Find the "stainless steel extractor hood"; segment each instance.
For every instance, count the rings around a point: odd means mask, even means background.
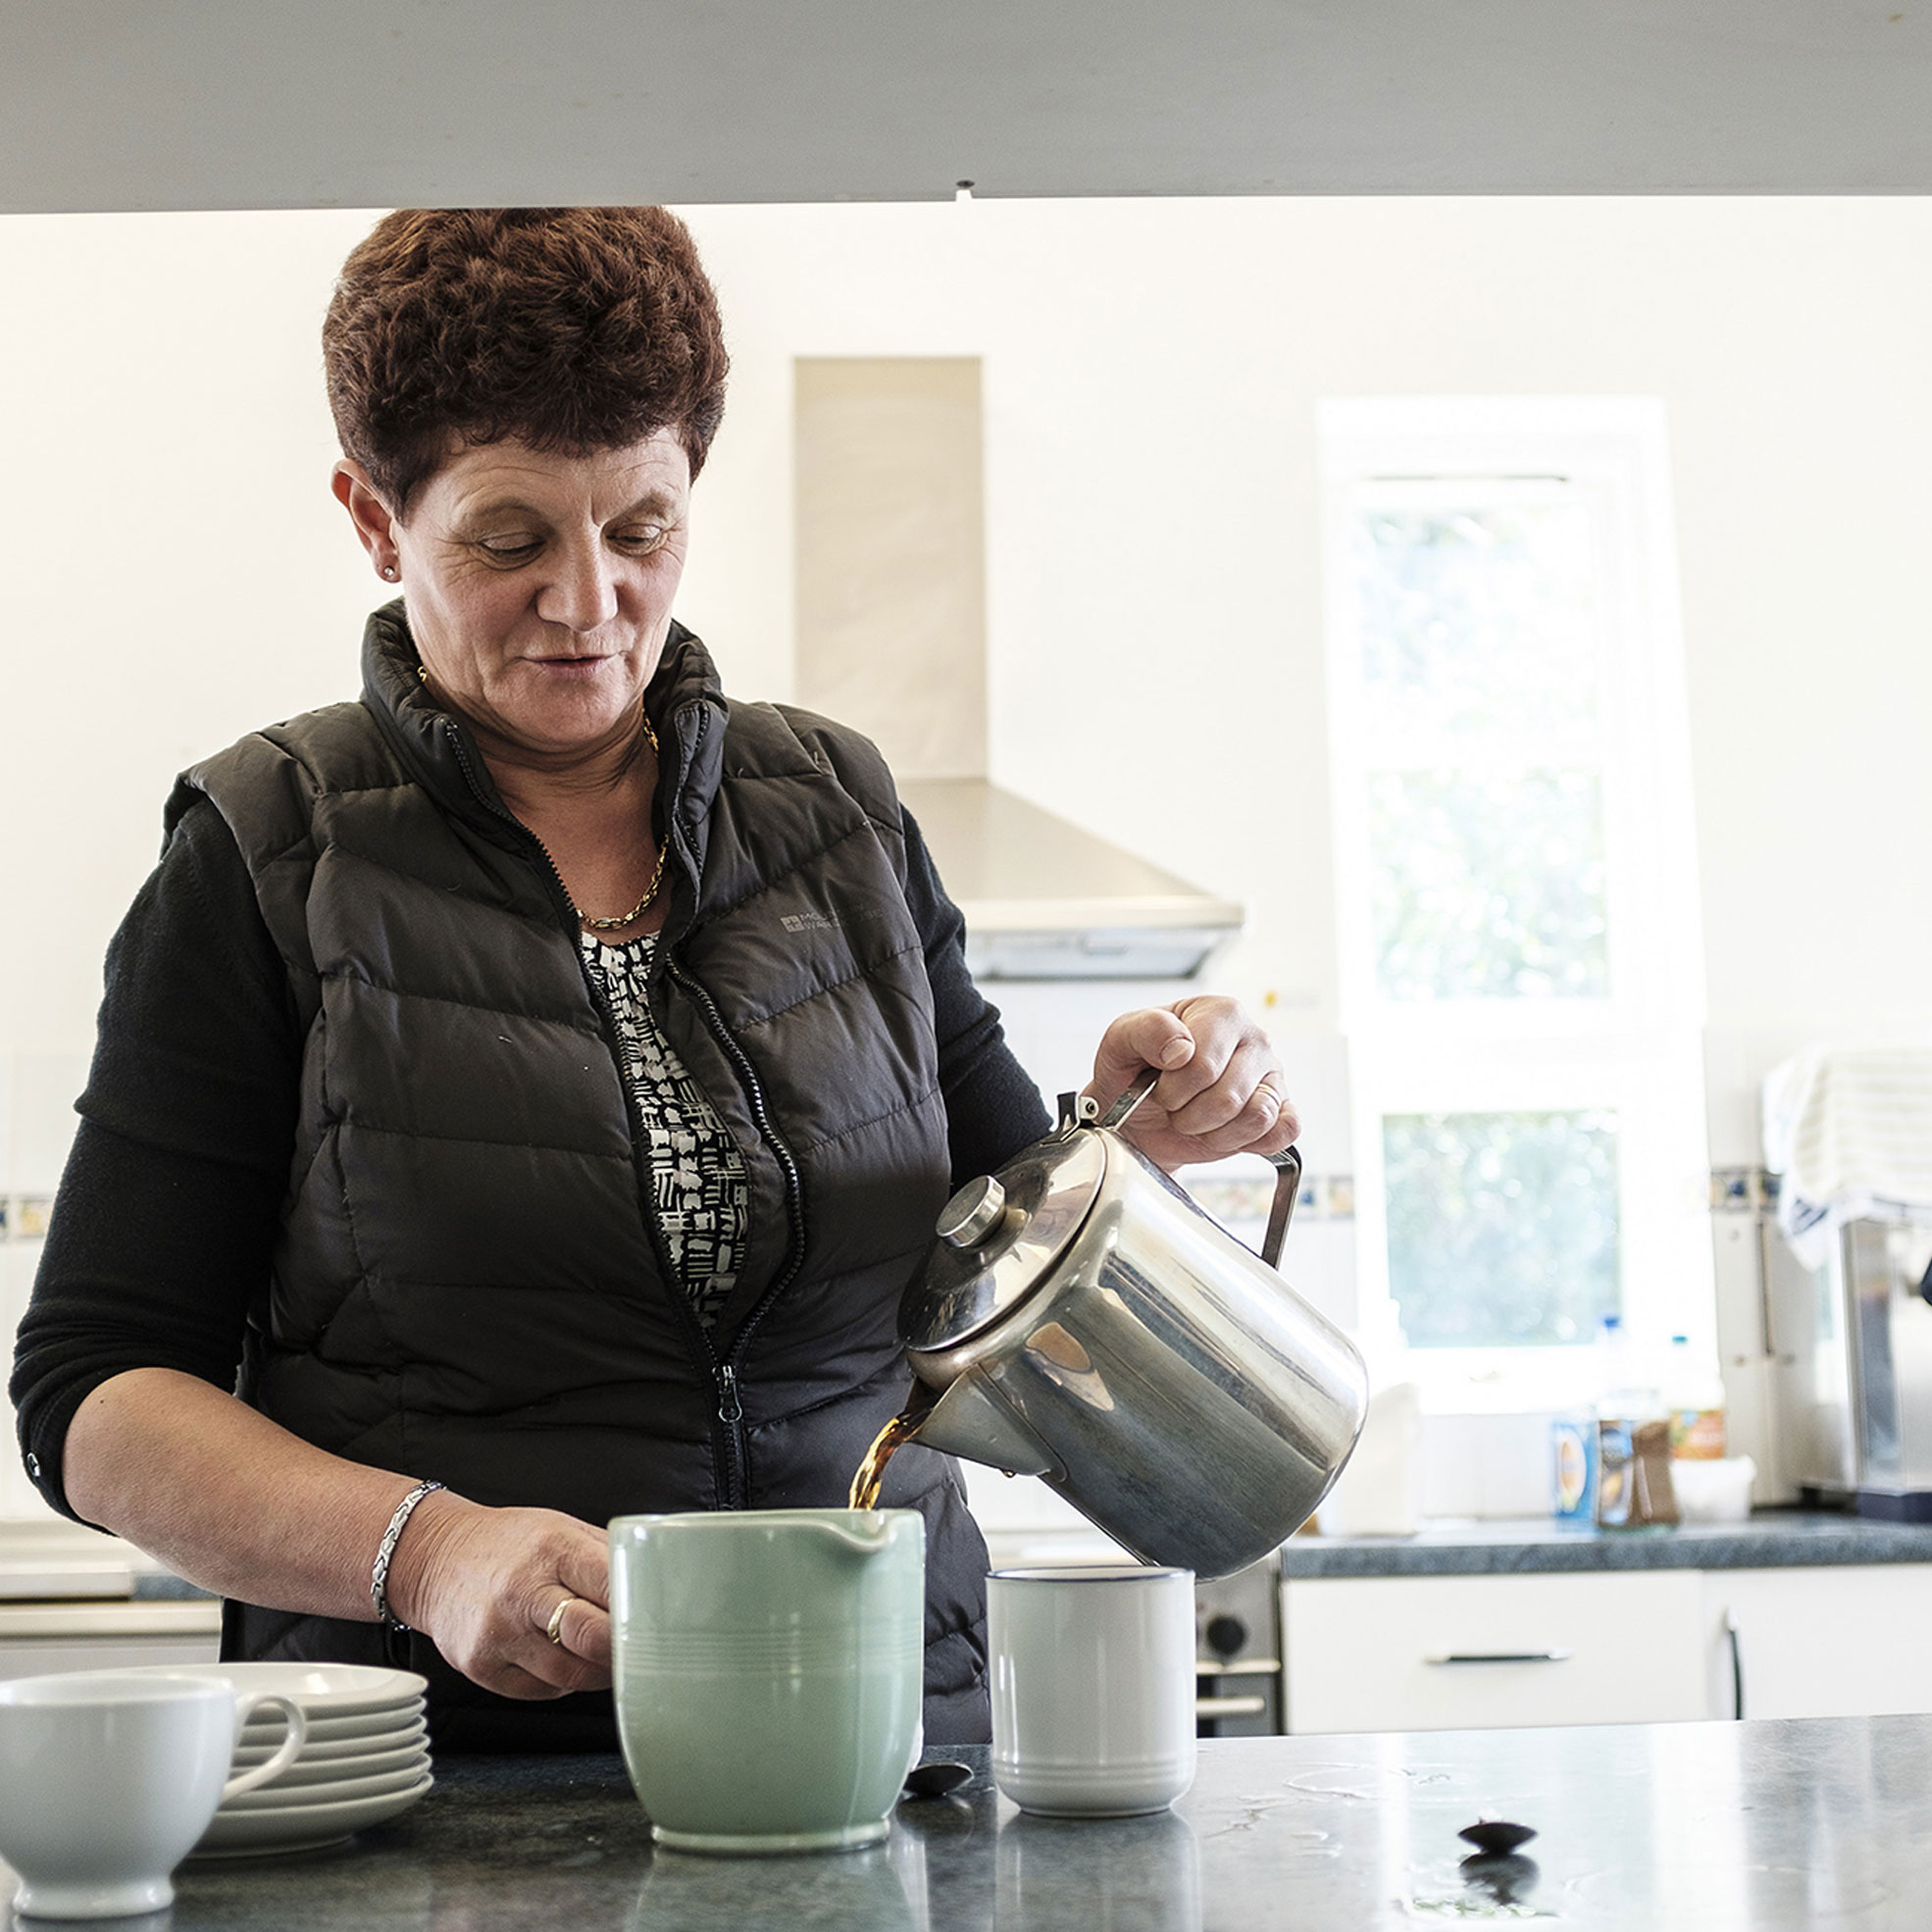
[[[802,703],[868,733],[884,752],[967,925],[967,958],[977,977],[991,979],[1186,978],[1244,921],[1242,909],[990,783],[981,371],[977,357],[800,358],[794,366],[794,479],[797,696]]]
[[[943,883],[967,921],[967,963],[980,979],[1150,979],[1189,977],[1244,923],[1243,906],[1209,893],[983,778],[901,781],[899,794],[921,829]]]

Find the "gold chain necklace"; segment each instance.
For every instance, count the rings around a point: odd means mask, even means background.
[[[573,902],[573,909],[585,929],[598,932],[613,931],[628,926],[642,916],[657,895],[663,875],[666,845],[659,845],[655,867],[647,890],[634,908],[623,915],[607,918],[593,917]]]
[[[619,916],[604,918],[592,916],[572,901],[573,909],[585,929],[595,932],[605,932],[619,930],[636,921],[651,905],[658,893],[662,880],[668,841],[658,844],[653,872],[642,896],[631,910]],[[647,715],[643,715],[640,721],[655,763],[658,755],[658,741]]]
[[[590,915],[572,900],[572,908],[585,929],[600,932],[620,930],[640,918],[653,902],[660,889],[668,845],[668,841],[658,845],[653,873],[644,894],[630,911],[620,916],[603,918]],[[658,740],[646,713],[641,718],[642,728],[655,762],[659,752]],[[427,667],[419,663],[416,668],[419,681],[427,687],[429,675]]]

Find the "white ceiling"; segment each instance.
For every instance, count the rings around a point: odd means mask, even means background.
[[[0,13],[0,207],[6,211],[660,200],[678,202],[931,198],[970,178],[983,195],[1331,193],[1932,192],[1932,0],[8,0]]]

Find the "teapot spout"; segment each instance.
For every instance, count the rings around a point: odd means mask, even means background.
[[[1055,1459],[987,1378],[973,1370],[957,1378],[920,1422],[912,1438],[927,1447],[1017,1475],[1051,1476],[1062,1473]]]

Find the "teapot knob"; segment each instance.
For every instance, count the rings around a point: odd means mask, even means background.
[[[978,1246],[999,1222],[1006,1207],[1005,1191],[996,1176],[984,1176],[968,1183],[955,1193],[942,1208],[935,1230],[942,1241],[959,1250]]]

